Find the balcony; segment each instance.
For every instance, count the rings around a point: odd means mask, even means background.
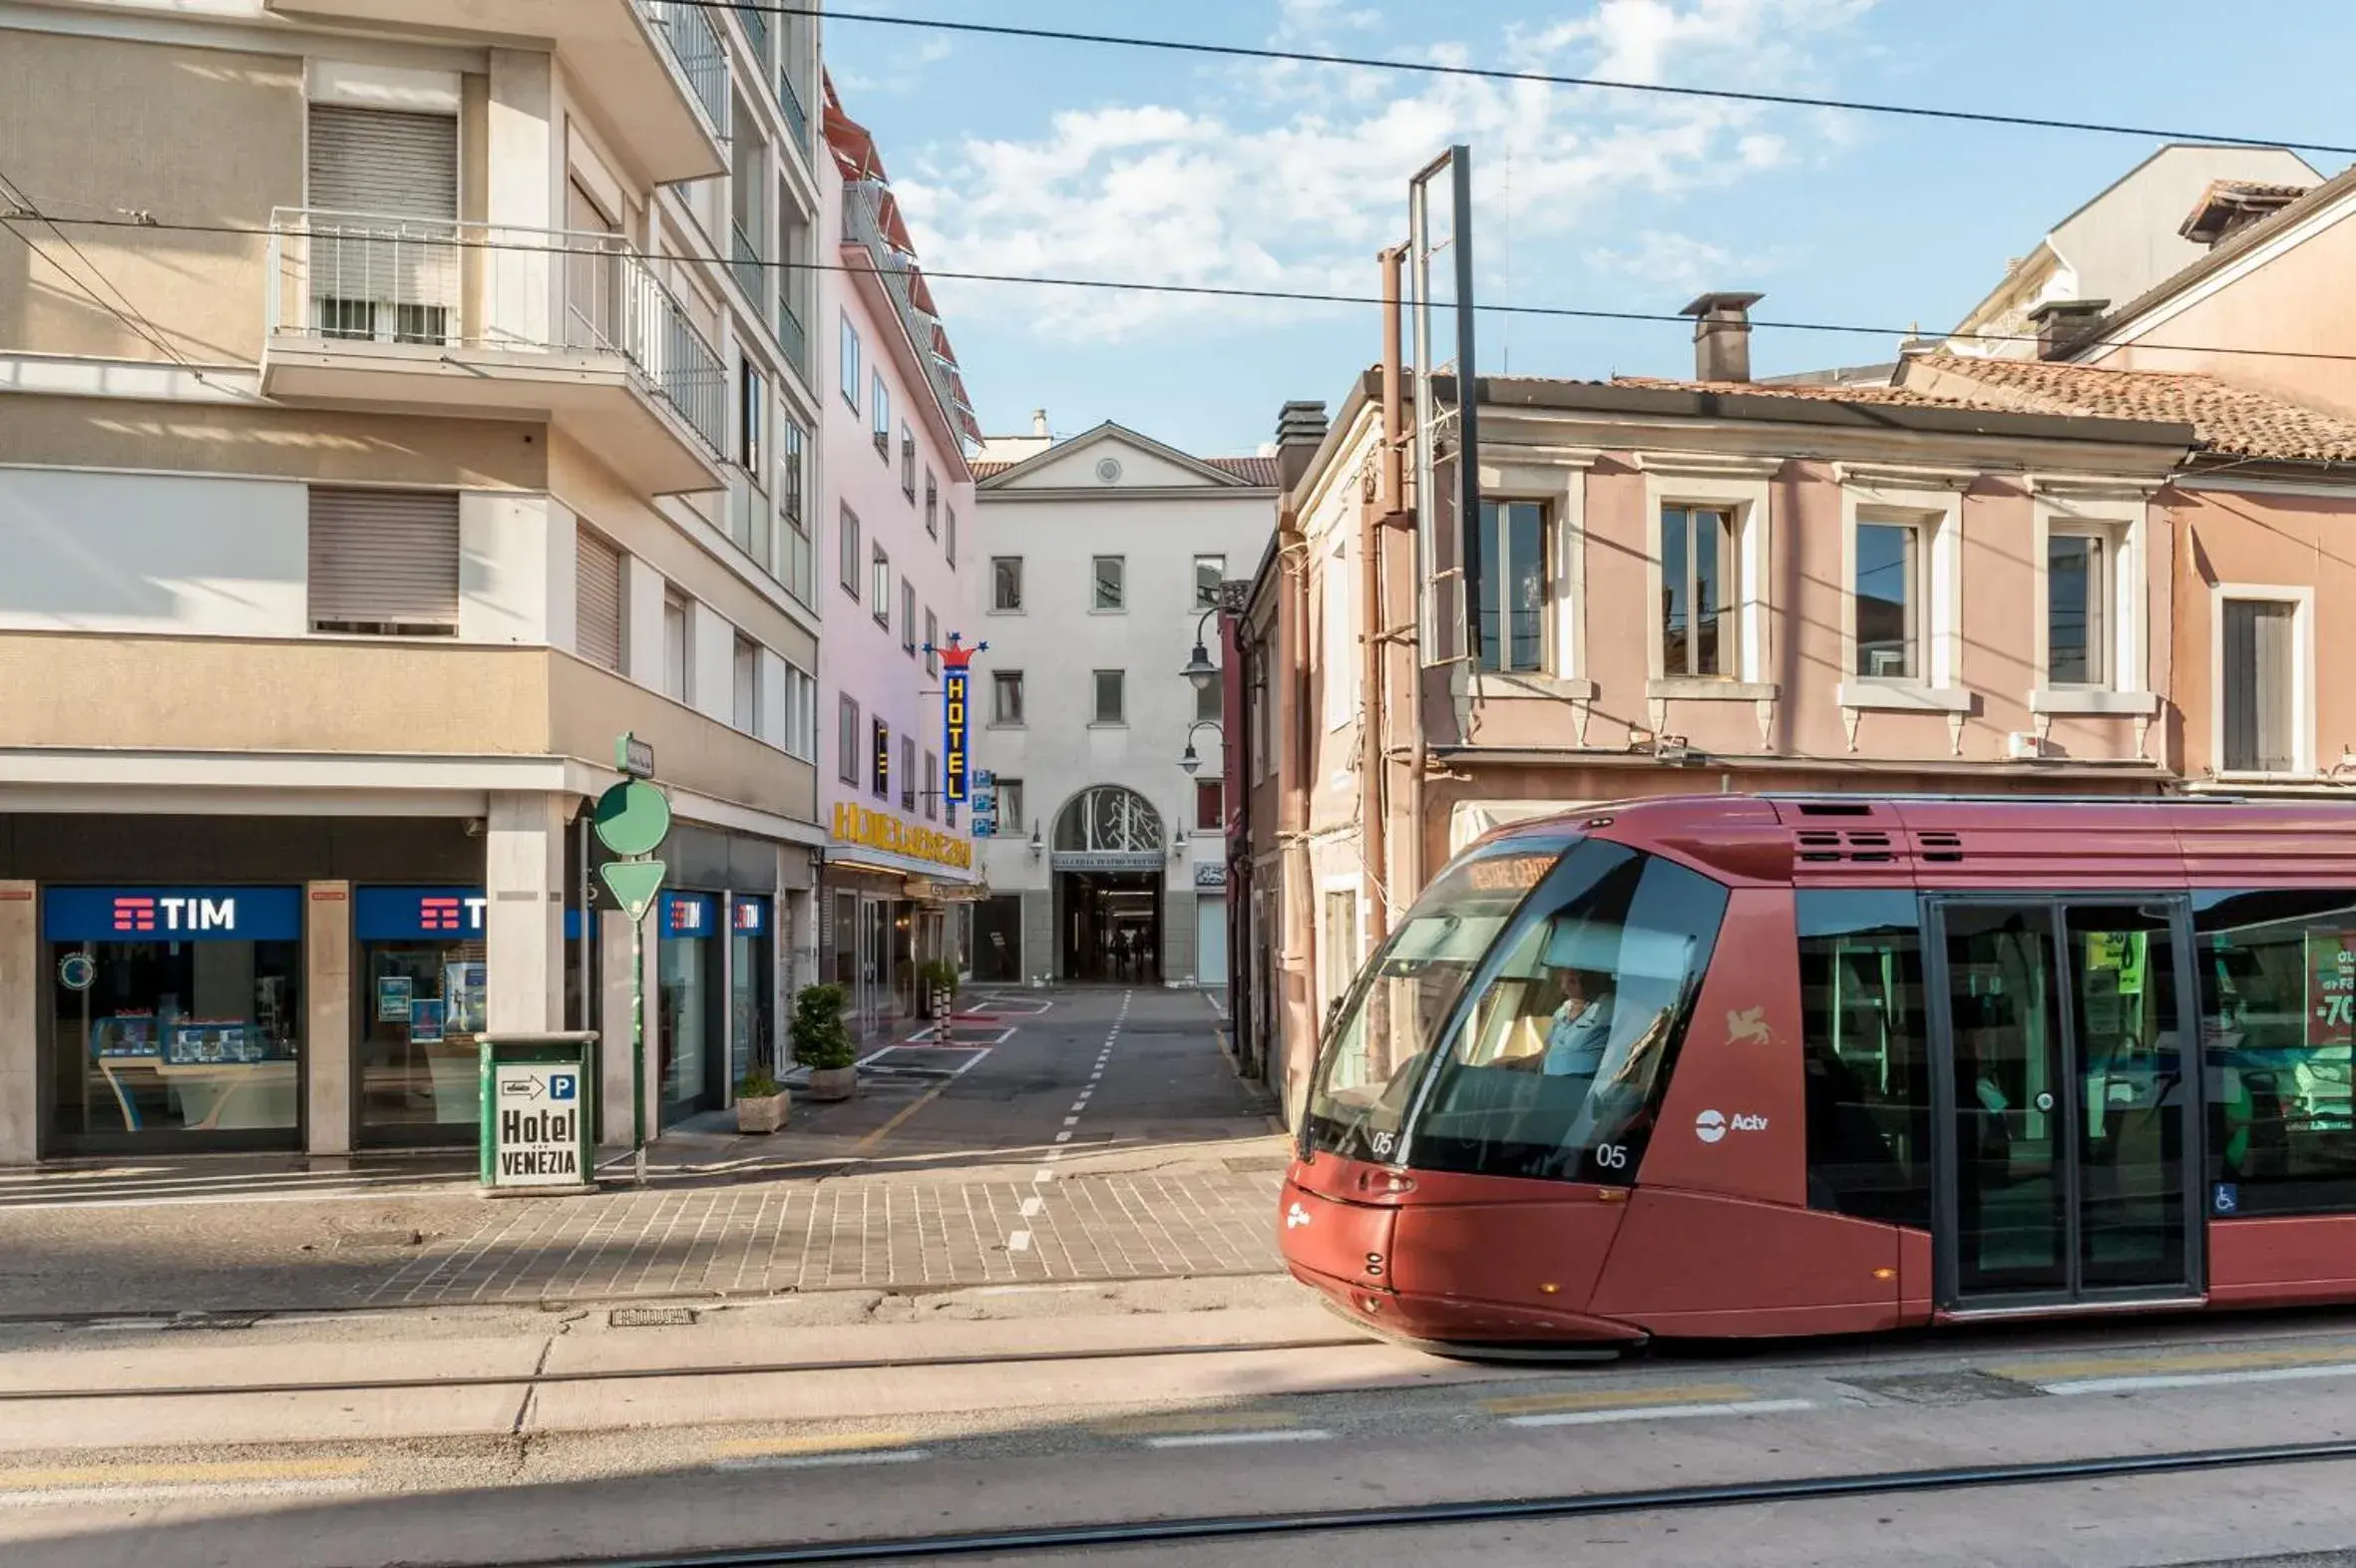
[[[619,235],[280,207],[272,214],[261,390],[279,400],[489,418],[545,418],[574,435],[648,495],[722,490],[728,387],[720,358],[653,270]]]
[[[727,57],[708,12],[666,0],[263,0],[266,11],[290,20],[371,25],[409,36],[543,41],[553,47],[582,95],[591,103],[613,138],[616,151],[647,184],[659,185],[722,176],[730,99]]]
[[[809,115],[795,81],[796,68],[790,62],[778,75],[778,97],[783,116],[794,141],[806,158],[814,156]]]
[[[768,268],[742,217],[731,220],[730,269],[740,288],[757,313],[765,315],[766,290],[768,283]]]
[[[777,315],[777,333],[789,365],[806,380],[812,374],[808,358],[807,328],[793,306],[790,281],[787,290],[781,293]]]
[[[862,253],[849,263],[880,283],[922,363],[930,386],[950,429],[958,429],[963,401],[935,347],[938,319],[918,301],[912,261],[887,239],[878,205],[878,187],[870,181],[845,186],[843,228],[846,247],[855,247]],[[879,449],[890,456],[888,437],[878,436]]]

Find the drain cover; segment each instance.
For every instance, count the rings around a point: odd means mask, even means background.
[[[2043,1389],[1981,1371],[1952,1372],[1843,1378],[1843,1382],[1864,1392],[1901,1402],[1930,1405],[1955,1405],[1988,1400],[2043,1396]]]
[[[616,1328],[673,1327],[692,1326],[698,1321],[695,1309],[680,1307],[625,1307],[610,1310],[608,1319],[609,1327]]]

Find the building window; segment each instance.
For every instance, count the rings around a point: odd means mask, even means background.
[[[925,754],[924,795],[924,811],[928,820],[938,820],[942,795],[938,754],[929,749]]]
[[[891,609],[891,571],[888,553],[878,544],[871,549],[871,609],[877,622],[888,627]]]
[[[1535,673],[1544,667],[1547,589],[1546,509],[1541,503],[1526,501],[1484,501],[1481,505],[1477,560],[1469,582],[1478,669]]]
[[[1000,777],[995,783],[997,831],[1000,836],[1013,836],[1019,833],[1023,820],[1023,784],[1021,780]]]
[[[958,516],[954,507],[945,508],[946,520],[945,532],[946,550],[946,558],[954,572],[958,559]]]
[[[1323,942],[1324,993],[1320,1005],[1330,1008],[1334,1000],[1346,992],[1356,972],[1359,946],[1358,925],[1358,896],[1353,890],[1327,890],[1324,895],[1325,930]]]
[[[1199,780],[1195,781],[1195,830],[1201,832],[1218,832],[1224,827],[1224,781],[1219,779]]]
[[[1023,607],[1023,558],[997,557],[991,561],[992,592],[991,609],[998,612],[1020,612]]]
[[[918,785],[915,763],[915,745],[912,737],[903,735],[900,742],[900,801],[903,810],[912,812],[916,809]]]
[[[814,604],[812,544],[805,510],[805,432],[790,418],[782,421],[778,475],[779,511],[787,526],[784,585],[793,596],[805,604]]]
[[[817,754],[816,725],[817,683],[806,670],[788,661],[786,665],[786,700],[784,748],[789,754],[804,761],[815,762]]]
[[[740,732],[758,737],[760,733],[761,690],[760,685],[760,649],[757,643],[739,633],[734,639],[732,654],[733,724]]]
[[[1093,670],[1094,724],[1117,725],[1125,722],[1125,671],[1117,669]]]
[[[577,615],[575,648],[584,658],[613,672],[624,671],[624,572],[622,552],[585,524],[577,530],[576,565]]]
[[[1662,618],[1660,623],[1664,674],[1670,677],[1728,677],[1735,671],[1736,605],[1735,524],[1731,512],[1720,508],[1665,506],[1661,518]]]
[[[914,583],[904,577],[901,587],[901,629],[903,650],[913,657],[917,654],[916,620],[917,608]]]
[[[1919,680],[1925,673],[1921,629],[1924,599],[1925,527],[1917,522],[1859,520],[1854,529],[1853,608],[1855,637],[1854,675],[1874,679]]]
[[[1198,555],[1193,558],[1194,595],[1194,607],[1199,611],[1215,608],[1218,604],[1220,588],[1224,581],[1226,558],[1221,555]]]
[[[856,784],[860,776],[860,706],[849,694],[839,696],[838,775],[845,782]]]
[[[1024,722],[1024,699],[1023,676],[1021,671],[1000,670],[992,672],[992,724],[1020,727]]]
[[[691,704],[694,696],[691,624],[688,601],[676,591],[666,590],[663,601],[663,693],[680,703]]]
[[[860,410],[861,370],[861,341],[857,330],[847,312],[841,318],[840,387],[845,401],[855,414]]]
[[[2297,603],[2285,600],[2227,597],[2221,603],[2221,673],[2222,769],[2232,772],[2288,773],[2297,766],[2296,703]]]
[[[939,495],[937,479],[929,467],[925,474],[925,523],[929,535],[936,538],[940,537]]]
[[[873,378],[871,400],[871,427],[874,444],[880,456],[890,461],[892,418],[891,397],[887,384],[879,370]]]
[[[878,718],[871,720],[871,792],[876,798],[889,800],[891,791],[891,731],[887,722]]]
[[[1802,891],[1796,894],[1808,1206],[1881,1223],[1931,1229],[1930,1069],[1917,900],[1911,891]]]
[[[860,545],[861,527],[859,518],[847,505],[841,508],[838,534],[839,575],[841,586],[855,601],[861,596],[860,577],[861,557]]]
[[[916,445],[910,428],[904,420],[900,426],[901,448],[901,482],[904,493],[911,501],[915,500],[917,492],[916,476],[917,472]]]
[[[456,493],[321,489],[313,488],[308,494],[307,606],[311,629],[351,634],[456,635],[459,628],[461,554],[460,502]]]
[[[2048,685],[2103,686],[2110,680],[2106,607],[2110,600],[2110,566],[2106,538],[2098,535],[2055,532],[2048,535],[2047,576]]]
[[[1255,649],[1247,661],[1247,701],[1249,712],[1249,738],[1252,776],[1256,782],[1267,778],[1272,768],[1269,695],[1268,690],[1268,660],[1265,651]]]
[[[1196,721],[1201,722],[1218,722],[1224,718],[1224,672],[1221,677],[1195,688]]]
[[[1097,556],[1092,560],[1092,609],[1096,611],[1118,611],[1125,607],[1125,559],[1117,556]]]
[[[940,636],[937,613],[928,607],[924,614],[925,632],[924,636],[925,666],[928,675],[940,674],[939,644]]]
[[[758,485],[767,488],[762,476],[765,453],[764,433],[768,394],[764,376],[750,359],[740,361],[740,393],[737,462]]]

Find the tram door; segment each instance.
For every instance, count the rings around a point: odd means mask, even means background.
[[[1937,1170],[1937,1291],[1942,1306],[1961,1311],[2197,1298],[2204,1280],[2196,1192],[2200,1128],[2197,1043],[2184,1032],[2193,994],[2188,910],[2180,898],[2126,902],[1933,899],[1930,903]]]

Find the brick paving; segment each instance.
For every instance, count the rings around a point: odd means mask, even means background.
[[[500,1205],[470,1235],[442,1238],[359,1298],[373,1306],[535,1302],[593,1297],[735,1295],[850,1288],[900,1289],[1027,1282],[1066,1282],[1270,1272],[1281,1268],[1273,1218],[1279,1176],[1275,1170],[1238,1171],[1221,1164],[1157,1171],[1058,1174],[1048,1182],[861,1180],[730,1189],[636,1193]]]

